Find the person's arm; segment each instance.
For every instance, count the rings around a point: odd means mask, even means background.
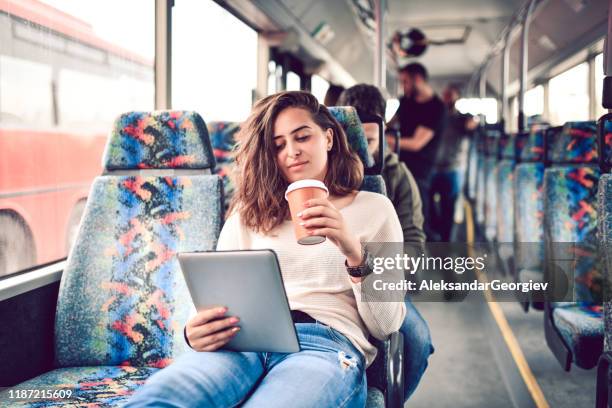
[[[407,151],[419,151],[430,142],[434,135],[434,131],[430,128],[423,126],[418,126],[415,130],[413,136],[402,136],[400,139],[400,149]]]
[[[370,279],[382,279],[386,282],[399,282],[403,277],[403,271],[395,271],[389,270],[382,273],[389,273],[393,276],[378,275],[374,276],[370,275],[365,283],[350,281],[356,299],[357,307],[360,316],[371,335],[379,340],[383,340],[400,328],[404,320],[406,311],[404,301],[405,291],[395,291],[387,296],[393,297],[389,299],[367,301],[363,299],[363,284],[367,285],[366,297],[377,296],[371,294],[372,288]],[[403,237],[401,226],[392,203],[384,196],[379,210],[385,212],[385,220],[371,239],[370,242],[402,243]]]

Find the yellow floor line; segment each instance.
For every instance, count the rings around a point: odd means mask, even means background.
[[[549,408],[549,405],[533,373],[530,368],[517,340],[501,308],[489,290],[485,291],[486,300],[492,315],[501,332],[507,346],[531,395],[533,400],[538,408]],[[472,208],[469,202],[465,201],[466,226],[467,244],[474,244],[474,226]],[[477,272],[477,277],[482,283],[487,281],[486,275]],[[467,248],[472,252],[472,247]]]

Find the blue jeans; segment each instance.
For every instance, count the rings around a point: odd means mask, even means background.
[[[428,356],[434,352],[429,329],[427,324],[410,300],[406,299],[405,303],[406,307],[406,316],[402,325],[399,331],[403,334],[404,340],[404,372],[405,376],[404,389],[404,398],[406,402],[415,390],[424,372],[428,365]]]
[[[364,407],[366,399],[365,359],[346,337],[330,327],[317,323],[295,324],[302,351],[295,353],[234,352],[230,351],[198,352],[190,350],[169,366],[157,372],[134,394],[124,407],[154,406],[159,407],[233,407],[241,403],[246,407]]]

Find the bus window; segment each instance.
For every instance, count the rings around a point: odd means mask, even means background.
[[[325,95],[329,86],[329,82],[320,76],[315,74],[311,79],[311,93],[318,99],[319,103],[323,104]]]
[[[539,85],[525,92],[525,116],[528,117],[536,115],[542,115],[544,112],[544,89],[542,85]]]
[[[146,0],[137,0],[121,4],[122,13],[116,13],[119,1],[93,0],[86,3],[64,0],[31,1],[27,2],[0,2],[0,96],[0,225],[0,276],[65,257],[74,241],[92,179],[102,173],[101,158],[108,133],[116,116],[129,109],[154,109],[154,4]]]
[[[212,1],[198,1],[176,0],[172,12],[172,105],[174,109],[186,109],[198,111],[206,121],[242,121],[249,115],[252,103],[252,95],[257,83],[257,33],[230,13]],[[217,41],[209,41],[215,37]]]
[[[53,124],[52,68],[48,65],[0,54],[0,124],[5,125],[19,125],[33,127],[47,127]]]
[[[475,115],[484,114],[486,118],[486,123],[496,123],[498,118],[497,107],[497,101],[493,98],[462,98],[457,101],[456,106],[461,113],[468,113]]]
[[[562,125],[568,121],[574,121],[589,120],[588,70],[588,63],[584,62],[550,79],[549,85],[550,123],[554,125]]]
[[[300,85],[301,81],[299,76],[290,70],[287,75],[287,90],[290,91],[295,90],[299,90],[301,89]]]

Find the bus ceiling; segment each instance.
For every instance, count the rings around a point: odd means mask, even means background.
[[[383,41],[386,58],[386,84],[389,91],[394,92],[395,68],[415,59],[428,67],[434,84],[451,81],[467,83],[472,75],[487,63],[486,91],[495,96],[501,94],[502,58],[499,45],[501,35],[527,1],[503,0],[381,0],[313,1],[291,0],[215,0],[220,4],[259,32],[269,44],[293,55],[303,61],[306,73],[318,73],[329,81],[347,86],[359,82],[375,83],[376,25],[375,11],[377,3],[382,5],[383,25]],[[554,67],[585,48],[591,52],[601,52],[603,44],[601,40],[607,31],[607,0],[538,0],[534,8],[528,38],[528,86],[538,81],[540,75],[549,74]],[[393,53],[392,38],[398,33],[405,33],[414,28],[420,30],[426,37],[427,49],[419,58],[403,57]],[[520,27],[510,32],[508,91],[511,96],[518,91],[521,40]]]

